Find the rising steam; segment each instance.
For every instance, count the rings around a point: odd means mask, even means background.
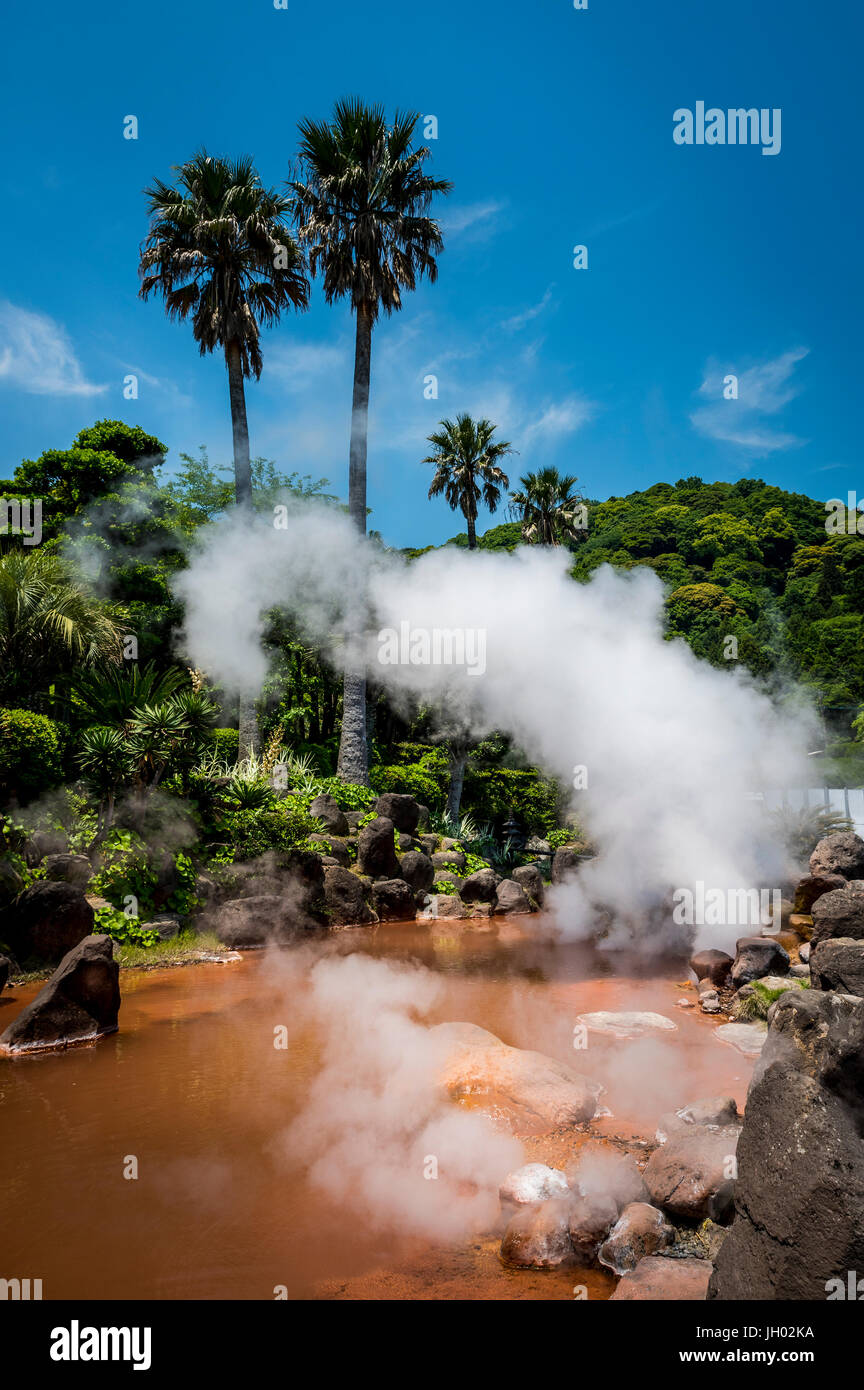
[[[567,551],[522,546],[512,554],[440,549],[409,563],[358,537],[346,516],[318,504],[293,510],[280,530],[266,517],[234,515],[207,529],[175,585],[186,606],[185,648],[193,663],[230,691],[257,695],[269,668],[261,640],[266,609],[279,605],[338,664],[359,659],[394,698],[412,696],[442,706],[449,720],[479,738],[494,729],[506,731],[531,759],[570,788],[577,765],[587,769],[587,789],[573,792],[573,811],[585,822],[602,853],[566,889],[553,894],[553,913],[567,935],[588,934],[601,904],[614,914],[613,940],[657,934],[657,920],[668,922],[670,892],[702,883],[725,891],[782,883],[788,867],[759,804],[749,794],[805,777],[806,722],[804,713],[778,709],[741,668],[719,670],[697,659],[684,641],[663,639],[663,590],[657,575],[643,567],[624,573],[604,566],[586,586],[569,579]],[[407,623],[411,630],[481,630],[485,635],[485,667],[482,676],[452,665],[380,664],[378,633]],[[365,592],[370,610],[366,634],[351,651],[338,637],[341,616],[356,593]],[[706,928],[711,945],[728,945],[741,928]],[[641,930],[654,913],[650,934]]]

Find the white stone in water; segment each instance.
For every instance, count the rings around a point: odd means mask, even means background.
[[[540,1202],[564,1196],[569,1190],[566,1177],[563,1172],[540,1163],[531,1163],[524,1166],[508,1175],[499,1188],[499,1197],[501,1201],[521,1205]]]
[[[617,1012],[600,1011],[581,1015],[579,1019],[590,1030],[607,1033],[618,1038],[630,1038],[654,1031],[676,1031],[677,1025],[671,1020],[654,1012]]]
[[[761,1051],[767,1038],[767,1028],[763,1028],[756,1024],[736,1023],[729,1023],[718,1027],[714,1031],[714,1036],[722,1042],[731,1045],[741,1052],[748,1056],[757,1056]]]

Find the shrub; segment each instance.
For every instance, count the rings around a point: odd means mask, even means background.
[[[148,948],[157,945],[160,938],[156,930],[142,928],[137,917],[129,917],[121,910],[114,908],[98,910],[95,914],[94,933],[107,935],[120,944],[127,944]]]
[[[227,839],[233,850],[234,860],[249,860],[258,858],[269,850],[285,850],[293,848],[306,840],[309,835],[320,831],[320,824],[310,816],[305,806],[298,804],[298,798],[287,798],[270,806],[226,812],[220,819],[218,832],[221,839]]]
[[[147,847],[138,835],[129,830],[111,829],[101,847],[103,861],[102,866],[91,882],[91,891],[104,897],[117,909],[125,908],[128,897],[136,899],[139,913],[152,911],[154,904],[153,896],[158,876],[156,871],[149,863]]]
[[[239,753],[239,730],[231,728],[213,728],[210,732],[207,743],[214,749],[219,759],[231,764],[236,763]]]
[[[465,774],[463,804],[485,820],[501,822],[509,818],[511,809],[529,832],[546,834],[558,825],[558,790],[555,783],[542,778],[536,771],[509,768],[475,769],[469,766]]]
[[[377,794],[388,792],[412,795],[422,804],[434,806],[442,801],[443,793],[439,784],[422,764],[391,765],[387,766],[379,764],[370,768],[370,781]]]
[[[0,710],[0,792],[6,799],[12,796],[27,801],[63,780],[63,754],[68,734],[65,728],[47,716],[22,709],[4,708]]]

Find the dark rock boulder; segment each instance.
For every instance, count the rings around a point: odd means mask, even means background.
[[[474,872],[464,879],[460,889],[460,895],[465,902],[494,902],[496,897],[496,890],[499,879],[498,875],[490,868],[484,868]]]
[[[833,990],[857,996],[864,996],[864,942],[842,937],[821,940],[812,952],[810,959],[810,973],[813,987],[820,990]]]
[[[374,907],[380,921],[403,921],[414,920],[416,913],[415,894],[409,884],[402,877],[374,882],[372,892]]]
[[[498,884],[496,889],[494,910],[497,915],[512,915],[525,914],[532,911],[532,905],[520,884],[511,879],[504,879]]]
[[[811,940],[811,949],[815,949],[820,942],[833,938],[864,939],[864,893],[845,888],[826,893],[814,903],[812,912],[814,925]]]
[[[574,1257],[569,1232],[570,1202],[565,1198],[545,1201],[519,1209],[510,1220],[501,1243],[500,1256],[503,1263],[520,1268],[548,1269],[571,1263]]]
[[[569,1233],[575,1259],[580,1265],[589,1266],[597,1263],[599,1247],[606,1239],[618,1216],[618,1205],[612,1198],[598,1193],[575,1197],[571,1204],[569,1218]]]
[[[512,872],[512,880],[519,884],[527,895],[531,897],[538,907],[542,906],[544,898],[545,884],[539,869],[535,864],[517,866]]]
[[[38,881],[23,892],[6,914],[4,933],[19,960],[24,961],[31,957],[47,961],[58,961],[94,929],[94,913],[81,888],[69,883],[53,881]]]
[[[68,834],[63,830],[40,829],[34,831],[30,837],[25,848],[25,855],[28,865],[35,866],[46,856],[67,853],[69,848]]]
[[[322,792],[310,803],[309,811],[311,816],[321,821],[326,831],[338,836],[346,836],[349,832],[349,822],[333,796]]]
[[[794,909],[796,914],[810,914],[814,903],[824,894],[847,886],[847,880],[840,874],[822,874],[820,875],[809,875],[800,880],[795,889],[794,902]]]
[[[290,923],[287,905],[283,897],[277,894],[259,894],[225,902],[215,911],[214,926],[216,935],[222,944],[233,949],[253,949],[262,947],[272,940],[280,941],[290,934]]]
[[[697,952],[691,959],[689,964],[698,981],[707,980],[715,987],[721,988],[727,983],[734,963],[733,958],[723,951],[712,949],[708,949]]]
[[[706,1299],[712,1267],[711,1261],[692,1257],[677,1258],[664,1255],[652,1255],[642,1259],[634,1269],[623,1277],[611,1296],[612,1301],[702,1301]]]
[[[459,872],[465,868],[466,860],[463,852],[455,849],[443,849],[432,854],[431,858],[435,869],[446,870],[450,869]]]
[[[6,987],[12,967],[12,963],[8,957],[4,955],[0,955],[0,992]]]
[[[580,862],[580,851],[572,846],[562,846],[556,850],[552,859],[551,875],[553,884],[557,884],[572,876],[578,870]]]
[[[335,835],[313,834],[308,837],[309,842],[321,845],[319,852],[329,857],[336,863],[344,867],[350,867],[351,857],[346,840]]]
[[[864,839],[851,831],[842,831],[833,834],[819,841],[811,855],[809,863],[811,876],[841,875],[847,880],[864,878]]]
[[[738,1154],[735,1221],[717,1257],[708,1299],[825,1301],[831,1279],[846,1279],[848,1270],[864,1271],[864,1000],[828,991],[804,990],[785,993],[770,1007],[768,1036],[750,1086]]]
[[[93,875],[93,869],[89,859],[83,855],[65,853],[47,854],[42,860],[42,866],[47,880],[65,882],[82,886],[86,884]]]
[[[119,968],[113,957],[113,942],[105,935],[88,935],[67,953],[49,980],[30,1004],[21,1012],[0,1037],[0,1047],[10,1053],[28,1052],[45,1048],[65,1047],[74,1043],[92,1040],[117,1029],[120,1003]]]
[[[358,832],[360,823],[364,818],[367,813],[361,810],[349,810],[344,813],[349,827],[349,834],[354,834]]]
[[[647,1203],[635,1202],[625,1207],[606,1240],[599,1248],[598,1257],[600,1263],[620,1275],[634,1269],[642,1258],[670,1246],[675,1240],[675,1230],[662,1211]]]
[[[722,1186],[734,1177],[736,1149],[740,1133],[736,1126],[726,1125],[717,1128],[691,1124],[677,1133],[670,1135],[667,1142],[653,1153],[643,1173],[644,1180],[653,1203],[676,1216],[692,1220],[700,1220],[712,1213],[712,1199]]]
[[[360,873],[375,877],[395,878],[400,875],[399,861],[395,852],[394,823],[388,818],[379,816],[361,828],[359,833],[357,866]]]
[[[15,867],[9,855],[2,855],[0,859],[0,905],[4,906],[15,900],[24,888],[24,879]]]
[[[340,866],[326,867],[324,873],[324,895],[328,915],[331,925],[363,925],[375,920],[374,915],[367,904],[365,897],[364,886],[357,875]]]
[[[426,854],[420,851],[410,850],[401,857],[399,870],[401,878],[405,880],[415,892],[427,892],[432,886],[435,876],[435,870],[431,860]]]
[[[385,793],[378,798],[375,807],[377,816],[391,820],[398,831],[412,836],[416,834],[422,810],[414,797],[405,794]]]
[[[736,944],[736,955],[731,971],[731,982],[736,989],[745,984],[768,975],[780,975],[788,973],[790,958],[785,949],[771,937],[746,937],[738,940]]]

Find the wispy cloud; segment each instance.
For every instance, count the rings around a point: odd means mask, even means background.
[[[504,331],[514,332],[518,331],[540,316],[552,301],[552,293],[554,286],[550,286],[545,292],[540,301],[525,310],[502,322],[501,327]]]
[[[268,348],[265,360],[264,376],[277,379],[281,385],[294,390],[305,390],[318,379],[325,387],[335,372],[343,372],[349,364],[350,356],[347,343],[338,342],[298,343],[273,343]]]
[[[534,418],[526,421],[522,428],[522,439],[525,448],[554,443],[565,436],[576,432],[592,419],[595,413],[595,405],[585,398],[574,394],[559,401],[546,404]]]
[[[49,316],[2,301],[0,307],[0,380],[29,394],[73,396],[93,396],[103,393],[109,387],[88,382],[65,329]]]
[[[708,364],[698,395],[708,402],[690,414],[690,420],[699,433],[718,441],[735,445],[759,456],[803,445],[807,440],[773,425],[770,420],[798,395],[800,388],[792,379],[795,366],[809,353],[807,348],[796,348],[777,357],[741,370],[732,365],[722,366],[714,362]],[[737,377],[737,398],[726,399],[724,393],[727,377]]]
[[[445,237],[465,236],[468,232],[473,240],[492,235],[495,229],[495,221],[504,210],[506,203],[490,200],[459,206],[449,207],[440,220]]]

